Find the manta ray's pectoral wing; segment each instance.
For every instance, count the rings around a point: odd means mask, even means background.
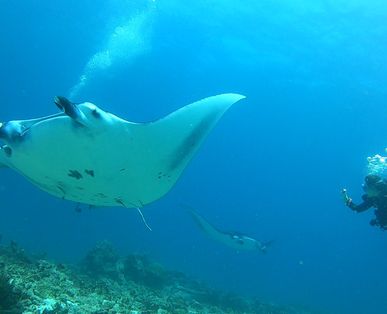
[[[208,236],[212,239],[217,241],[224,242],[228,240],[229,236],[216,228],[205,219],[201,216],[192,208],[188,206],[184,205],[184,207],[188,210],[198,227]]]
[[[143,204],[147,204],[161,197],[169,191],[176,182],[209,133],[227,110],[235,103],[245,97],[237,94],[224,94],[206,98],[188,105],[177,110],[163,118],[154,122],[142,124],[128,123],[127,132],[133,140],[130,144],[130,154],[126,158],[127,164],[137,165],[130,170],[132,176],[136,177],[137,185],[131,187],[133,192]]]

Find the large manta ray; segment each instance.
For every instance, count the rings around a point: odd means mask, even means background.
[[[55,103],[63,112],[53,115],[30,120],[22,120],[0,123],[0,139],[5,143],[0,149],[0,167],[8,167],[20,173],[41,189],[59,198],[96,206],[119,206],[139,208],[160,198],[172,188],[191,159],[207,135],[228,108],[245,97],[237,94],[223,94],[206,98],[181,108],[161,119],[150,123],[137,123],[129,122],[103,110],[89,102],[75,104],[63,97],[55,97]]]

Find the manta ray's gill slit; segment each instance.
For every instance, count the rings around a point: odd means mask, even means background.
[[[44,176],[43,176],[45,183],[38,182],[30,177],[29,178],[33,183],[42,189],[46,191],[48,191],[56,195],[59,193],[61,195],[60,198],[64,199],[64,198],[66,194],[66,185],[61,181],[54,180],[54,179],[46,175]]]
[[[78,180],[83,178],[82,174],[79,171],[75,170],[68,170],[68,174],[66,174],[70,177],[72,177]]]
[[[55,185],[58,190],[62,193],[62,198],[64,198],[67,194],[67,188],[65,183],[61,181],[57,181]],[[53,181],[55,180],[50,179]]]
[[[58,185],[60,184],[56,185],[56,187],[62,194],[62,198],[65,198],[66,194],[66,192],[64,188],[60,185]]]
[[[123,201],[120,197],[118,197],[114,199],[116,203],[122,205],[123,207],[127,207],[126,206]]]
[[[50,184],[39,182],[31,177],[28,177],[29,180],[34,184],[40,188],[45,191],[51,191],[56,192],[56,186],[54,184]]]
[[[104,193],[100,192],[96,194],[93,196],[103,199],[107,198],[107,197]]]

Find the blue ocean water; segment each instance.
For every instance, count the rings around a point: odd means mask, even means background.
[[[387,313],[387,234],[368,225],[373,213],[355,214],[342,204],[340,189],[346,187],[355,199],[359,199],[368,156],[383,152],[387,145],[386,64],[387,6],[386,1],[370,0],[342,1],[316,0],[271,1],[199,0],[186,2],[174,0],[138,1],[73,1],[19,1],[1,0],[0,5],[0,69],[1,121],[31,118],[58,112],[52,100],[55,95],[69,96],[75,102],[90,101],[131,121],[151,121],[193,101],[223,92],[236,92],[246,95],[247,99],[231,108],[215,128],[172,191],[163,198],[142,209],[154,231],[146,230],[136,211],[119,208],[99,208],[76,213],[74,204],[49,196],[12,171],[2,169],[0,184],[0,231],[5,241],[12,239],[31,252],[47,252],[48,257],[74,263],[100,240],[108,240],[123,253],[145,252],[165,265],[206,281],[215,287],[258,297],[268,302],[303,305],[336,313]],[[180,203],[189,204],[219,228],[244,232],[259,239],[274,241],[267,254],[238,252],[205,238]]]

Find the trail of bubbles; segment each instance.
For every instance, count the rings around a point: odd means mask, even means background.
[[[377,175],[384,179],[387,179],[387,157],[376,154],[376,155],[367,158],[367,163],[368,161],[367,168],[367,174]]]
[[[69,98],[72,99],[79,97],[82,91],[97,78],[108,73],[111,77],[113,71],[134,62],[137,57],[146,53],[151,49],[151,33],[154,7],[150,7],[145,11],[134,16],[122,25],[116,27],[110,36],[104,49],[94,54],[87,63],[77,83],[70,89]]]

